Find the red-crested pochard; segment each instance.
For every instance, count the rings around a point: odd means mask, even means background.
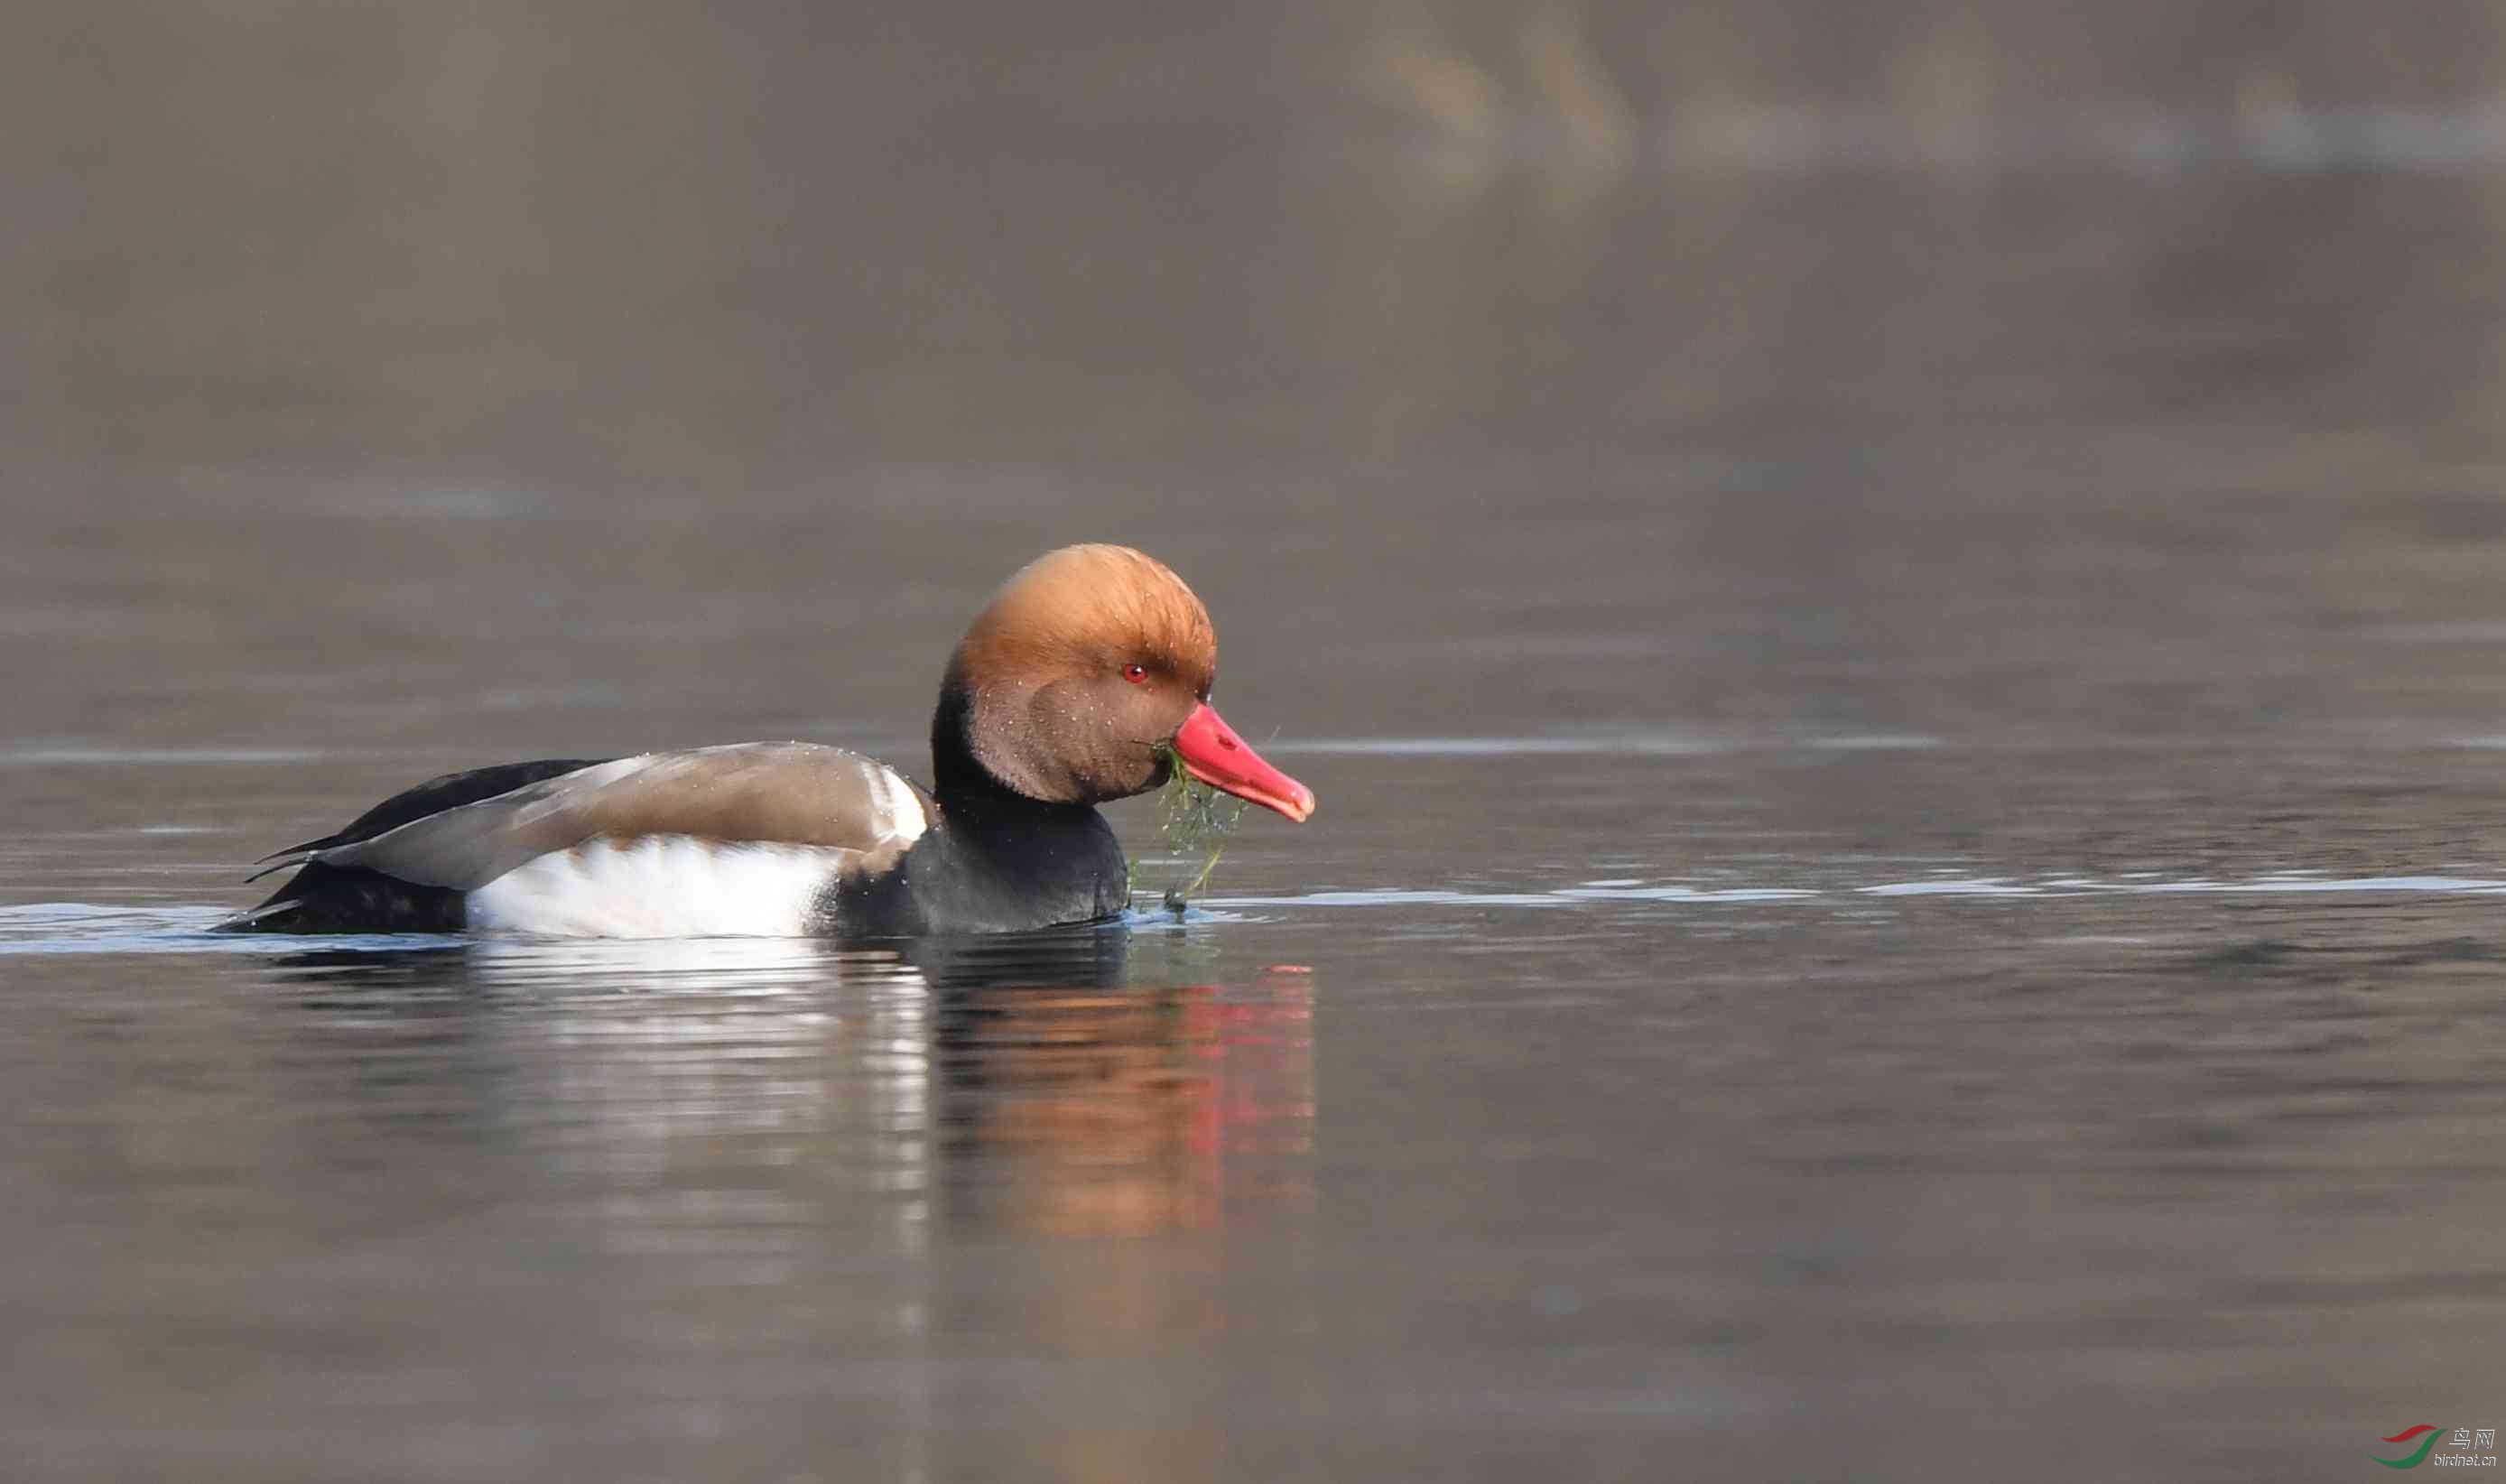
[[[433,779],[383,801],[341,830],[267,858],[299,870],[267,901],[221,925],[231,931],[312,934],[472,931],[603,936],[881,936],[1022,930],[1109,918],[1128,903],[1125,856],[1095,805],[1161,787],[1175,757],[1199,780],[1303,823],[1315,807],[1312,792],[1261,760],[1207,704],[1217,661],[1214,632],[1203,604],[1167,567],[1128,547],[1084,544],[1050,552],[1013,576],[976,618],[949,658],[932,724],[932,788],[845,749],[800,742],[745,743],[620,759],[516,762]]]

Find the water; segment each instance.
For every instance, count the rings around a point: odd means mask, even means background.
[[[1595,1477],[2351,1477],[2405,1426],[2497,1426],[2494,1335],[2506,1316],[2506,478],[2493,428],[2505,340],[2494,18],[2443,6],[2365,48],[2344,10],[2260,42],[2162,8],[1956,15],[1691,10],[1674,25],[1606,5],[1511,18],[1358,6],[1152,35],[1138,18],[944,16],[839,43],[794,14],[579,26],[551,11],[266,29],[224,15],[39,18],[42,86],[0,90],[29,165],[0,448],[0,1304],[13,1341],[0,1466],[9,1479]],[[802,735],[913,769],[946,648],[995,582],[1046,546],[1111,537],[1171,561],[1216,614],[1228,718],[1321,797],[1310,826],[1247,816],[1198,903],[1098,932],[918,947],[210,937],[251,860],[434,772],[493,761]],[[1115,811],[1136,854],[1157,851],[1152,799]]]
[[[64,1475],[169,1467],[194,1477],[708,1476],[732,1471],[975,1477],[1015,1457],[1058,1472],[1342,1472],[1392,1449],[1500,1476],[1562,1453],[1595,1472],[1752,1466],[1775,1434],[1800,1472],[1897,1475],[2059,1439],[2073,1474],[2117,1476],[2167,1456],[2218,1476],[2351,1462],[2363,1418],[2477,1408],[2479,1373],[2458,1368],[2495,1318],[2499,892],[2459,824],[2496,802],[2487,754],[2393,743],[2099,752],[1946,740],[1920,749],[1737,748],[1696,755],[1329,752],[1299,758],[1331,811],[1304,831],[1247,826],[1204,908],[1105,934],[895,955],[793,943],[299,943],[200,936],[246,843],[287,833],[267,801],[367,764],[136,759],[12,768],[10,802],[161,794],[238,823],[169,835],[144,824],[40,834],[11,885],[76,878],[80,903],[0,909],[13,1320],[24,1360],[5,1432],[26,1467]]]

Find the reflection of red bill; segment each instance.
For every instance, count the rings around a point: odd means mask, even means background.
[[[1222,791],[1271,809],[1301,824],[1312,814],[1316,801],[1312,791],[1271,766],[1239,738],[1214,709],[1204,702],[1197,706],[1177,732],[1173,745],[1187,771],[1193,778]]]

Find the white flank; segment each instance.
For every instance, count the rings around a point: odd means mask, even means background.
[[[539,856],[466,895],[469,926],[475,932],[629,938],[698,936],[802,936],[808,932],[811,903],[856,852],[838,848],[767,843],[728,843],[679,835],[654,835],[619,842],[594,838],[573,849]]]
[[[882,836],[910,844],[925,832],[928,824],[926,815],[913,788],[888,767],[870,761],[866,769],[877,811],[874,826]]]

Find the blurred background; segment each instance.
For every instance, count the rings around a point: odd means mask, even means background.
[[[2506,1314],[2497,929],[2506,739],[2506,10],[2483,3],[1390,0],[1232,6],[90,3],[0,16],[0,1300],[23,1343],[0,1435],[14,1477],[1149,1477],[1776,1471],[1796,1477],[2350,1477],[2404,1426],[2494,1422],[2486,1356]],[[197,931],[251,897],[237,865],[431,773],[497,760],[806,735],[921,769],[933,680],[965,618],[1019,562],[1078,539],[1128,540],[1172,562],[1215,612],[1230,721],[1322,797],[1312,826],[1248,821],[1199,915],[1079,963],[493,944],[277,958]]]
[[[669,692],[709,690],[689,638],[709,620],[754,644],[787,607],[866,716],[913,711],[962,607],[1036,548],[1087,536],[1152,545],[1204,587],[1231,637],[1359,651],[1260,698],[1268,727],[1399,729],[1482,685],[1553,712],[1606,702],[1558,676],[1558,655],[1476,652],[1455,675],[1411,642],[1487,622],[1587,633],[1595,584],[1652,598],[1659,639],[1835,662],[1819,695],[1710,693],[1659,653],[1608,656],[1685,714],[1889,718],[1889,696],[1842,694],[1870,637],[1991,660],[2179,557],[2202,574],[2110,618],[2214,633],[2291,594],[2365,617],[2476,619],[2489,571],[2416,551],[2407,578],[2353,559],[2357,545],[2490,539],[2499,312],[2500,18],[2486,5],[1835,5],[1416,4],[1229,10],[941,5],[894,15],[818,6],[18,6],[9,18],[0,430],[21,594],[71,551],[119,550],[96,574],[151,646],[201,642],[292,697],[379,647],[547,694],[536,639],[640,630],[616,657]],[[83,695],[40,702],[44,736],[121,736],[169,724]],[[84,625],[93,663],[140,662]],[[2011,677],[2010,707],[2065,713]]]
[[[401,481],[700,493],[727,507],[885,462],[1308,472],[1577,453],[1604,461],[1842,447],[2036,448],[2049,474],[2102,450],[2091,432],[2194,436],[2209,458],[2356,463],[2408,446],[2476,460],[2493,395],[2494,170],[2506,142],[2498,17],[2481,4],[2285,5],[1362,3],[1247,12],[1116,4],[928,6],[908,15],[818,6],[19,6],[8,21],[10,447],[71,470],[237,467]]]

